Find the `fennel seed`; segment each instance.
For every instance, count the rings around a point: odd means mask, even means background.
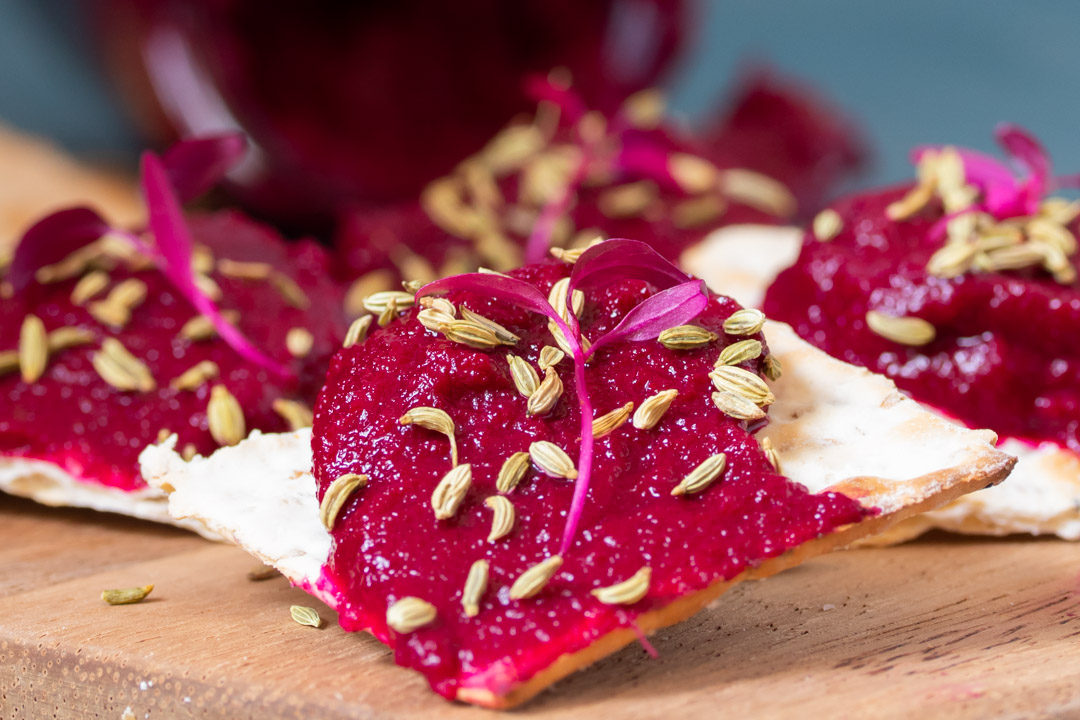
[[[676,389],[669,389],[660,392],[644,400],[633,414],[633,426],[640,430],[650,430],[654,428],[669,408],[678,393]]]
[[[454,466],[440,481],[433,492],[431,499],[431,505],[438,520],[447,520],[455,515],[472,482],[472,473],[471,464],[466,463]]]
[[[485,500],[485,505],[493,511],[492,525],[487,540],[493,543],[509,534],[512,530],[515,522],[515,509],[511,501],[502,495],[492,495]]]
[[[526,570],[515,580],[510,589],[509,596],[512,600],[528,599],[536,595],[544,588],[559,569],[563,563],[563,558],[558,555],[554,555]]]
[[[602,603],[610,605],[631,605],[637,603],[647,594],[651,580],[651,570],[650,566],[644,566],[628,579],[610,586],[593,589],[589,593]]]
[[[324,527],[329,531],[333,530],[338,516],[345,505],[357,490],[368,485],[368,476],[354,473],[347,473],[336,478],[327,489],[320,504],[320,519]]]
[[[496,487],[499,492],[506,493],[512,492],[524,477],[528,469],[530,461],[530,453],[523,451],[513,453],[504,461],[497,476]]]
[[[694,468],[670,493],[675,496],[700,493],[720,478],[726,468],[727,461],[724,452],[713,455]]]

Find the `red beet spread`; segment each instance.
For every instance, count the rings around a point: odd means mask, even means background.
[[[513,349],[473,350],[426,329],[411,315],[334,356],[315,414],[314,467],[320,498],[334,479],[350,471],[371,476],[343,509],[333,530],[334,548],[323,579],[337,596],[341,623],[347,630],[369,630],[394,649],[397,663],[422,671],[437,692],[452,698],[460,687],[483,688],[501,695],[562,655],[582,649],[608,632],[631,625],[637,617],[864,516],[866,511],[850,498],[834,493],[815,495],[775,473],[746,425],[721,414],[712,403],[709,373],[723,344],[740,339],[722,335],[721,324],[738,306],[728,298],[716,298],[694,322],[724,337],[703,350],[671,351],[654,341],[616,344],[601,351],[585,369],[596,416],[672,387],[680,393],[654,430],[636,430],[629,421],[596,442],[592,481],[576,538],[560,571],[536,597],[510,601],[509,586],[523,571],[557,551],[574,487],[573,481],[548,477],[533,469],[509,496],[516,509],[516,523],[510,535],[494,543],[486,542],[493,514],[482,502],[496,493],[495,480],[503,460],[538,440],[550,440],[576,457],[580,426],[570,358],[558,366],[565,390],[552,414],[531,418],[511,379],[506,358],[509,350],[535,365],[542,345],[553,343],[543,318],[469,293],[448,298],[501,323],[523,338]],[[450,467],[448,440],[433,431],[398,424],[399,416],[416,405],[444,409],[454,421],[462,462],[473,464],[473,484],[454,518],[436,521],[430,502],[432,491]],[[588,293],[582,323],[585,336],[597,337],[652,292],[642,281],[626,280]],[[387,606],[407,595],[433,602],[439,613],[435,623],[405,635],[387,627]],[[607,606],[594,599],[588,591],[627,579],[646,564],[653,569],[647,597],[632,606]],[[671,490],[692,468],[716,452],[726,452],[729,464],[723,478],[697,496],[672,497]],[[482,557],[491,561],[490,581],[476,618],[465,617],[460,595],[471,563]],[[549,262],[512,273],[546,291],[568,272],[565,266]],[[760,358],[742,366],[760,372]]]
[[[769,290],[763,307],[770,316],[791,323],[798,334],[837,358],[886,374],[916,399],[939,408],[972,426],[993,428],[999,435],[1035,441],[1050,441],[1080,451],[1080,284],[1061,285],[1042,269],[964,275],[951,280],[930,276],[925,269],[930,256],[943,244],[943,238],[931,239],[930,227],[943,216],[939,204],[908,220],[894,222],[885,217],[885,206],[903,196],[908,187],[847,198],[833,206],[845,220],[842,232],[830,242],[818,242],[808,235],[796,264],[781,274]],[[867,310],[924,318],[936,327],[936,340],[923,347],[905,347],[870,332],[864,319]],[[1079,228],[1075,221],[1069,226],[1075,235]]]
[[[178,330],[196,313],[157,270],[131,272],[122,265],[110,272],[111,286],[128,277],[136,277],[148,285],[147,299],[132,312],[132,320],[122,331],[109,330],[69,298],[77,279],[29,288],[27,293],[0,302],[0,349],[15,349],[25,314],[39,315],[48,331],[67,325],[89,329],[96,335],[96,342],[52,355],[43,378],[31,384],[24,383],[17,372],[0,376],[0,397],[6,410],[0,414],[0,455],[52,461],[78,479],[130,491],[145,486],[138,472],[137,456],[164,428],[179,434],[179,447],[192,443],[201,454],[208,454],[218,447],[208,432],[206,409],[211,387],[221,383],[237,398],[244,411],[247,427],[271,432],[287,430],[286,422],[271,408],[274,400],[285,396],[311,403],[321,385],[329,355],[338,347],[345,330],[340,288],[328,281],[327,253],[310,242],[285,245],[276,232],[232,212],[187,218],[195,241],[212,249],[215,258],[268,263],[295,280],[311,302],[306,311],[289,306],[270,282],[229,278],[218,273],[212,275],[224,294],[219,307],[240,312],[239,328],[258,348],[296,371],[298,379],[285,388],[281,380],[243,358],[221,340],[193,341],[178,338]],[[93,368],[90,359],[104,337],[117,337],[129,351],[148,365],[158,387],[151,393],[121,392],[108,385]],[[190,392],[171,389],[168,382],[202,360],[213,360],[220,368],[220,377]],[[312,352],[301,360],[290,357],[284,339],[291,327],[306,327],[315,337]]]

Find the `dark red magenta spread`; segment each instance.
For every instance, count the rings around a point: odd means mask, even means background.
[[[493,514],[482,501],[495,493],[495,478],[504,459],[540,439],[555,442],[577,462],[580,424],[570,359],[557,368],[566,389],[552,414],[532,418],[512,382],[506,358],[509,351],[535,364],[541,347],[552,342],[543,318],[469,293],[448,298],[506,326],[523,338],[514,348],[480,351],[452,342],[422,327],[413,314],[334,356],[316,408],[313,449],[320,498],[336,477],[349,472],[368,474],[371,482],[353,496],[333,527],[334,547],[323,578],[337,596],[341,625],[349,630],[369,630],[394,649],[396,662],[423,672],[436,692],[452,698],[460,687],[488,689],[500,696],[564,654],[580,650],[607,633],[631,625],[637,617],[864,516],[867,512],[855,501],[837,493],[813,494],[775,473],[750,431],[712,405],[709,373],[722,346],[739,338],[722,335],[722,321],[739,307],[729,298],[716,298],[694,322],[721,334],[723,340],[698,351],[671,351],[654,341],[616,344],[600,352],[586,368],[587,385],[597,415],[673,387],[680,393],[654,430],[636,430],[629,421],[596,442],[593,475],[576,539],[560,571],[536,597],[510,601],[509,586],[524,570],[557,552],[574,486],[573,481],[548,477],[533,469],[509,496],[517,512],[511,535],[491,544],[487,540]],[[416,405],[444,409],[454,421],[462,462],[473,464],[473,483],[457,514],[447,521],[436,520],[430,503],[433,489],[450,467],[448,439],[432,431],[399,424],[400,415]],[[583,334],[596,338],[652,292],[644,283],[628,279],[588,293],[582,318]],[[438,609],[437,621],[407,635],[388,629],[384,615],[390,604],[407,595],[426,599]],[[588,591],[625,580],[646,564],[652,568],[652,584],[644,600],[627,607],[602,605]],[[671,490],[695,466],[718,451],[728,453],[725,476],[699,495],[672,497]],[[480,557],[490,560],[490,581],[476,618],[463,615],[460,596],[470,565]],[[554,263],[529,266],[513,274],[546,292],[568,269]],[[758,372],[761,359],[742,365]]]
[[[286,245],[277,233],[232,211],[187,218],[195,242],[209,247],[217,259],[265,262],[294,279],[311,304],[306,310],[289,306],[272,283],[211,274],[223,292],[220,309],[240,311],[239,328],[262,351],[296,371],[297,380],[285,383],[264,369],[252,364],[221,340],[193,341],[177,337],[181,327],[197,313],[157,270],[131,272],[121,264],[110,273],[111,286],[128,277],[137,277],[147,285],[147,299],[133,311],[130,323],[120,331],[109,330],[69,298],[77,279],[33,287],[25,294],[0,301],[0,349],[15,349],[23,319],[28,312],[39,316],[48,331],[67,326],[90,329],[97,341],[62,351],[51,358],[43,378],[27,385],[16,372],[0,376],[0,395],[5,410],[0,414],[0,455],[45,460],[56,464],[78,479],[126,490],[145,487],[138,470],[137,455],[165,429],[179,434],[178,448],[190,443],[203,455],[217,448],[208,430],[206,409],[212,385],[222,384],[237,398],[245,414],[247,428],[274,432],[288,429],[285,421],[271,408],[275,398],[296,398],[310,405],[321,386],[328,360],[345,333],[341,289],[329,281],[327,253],[310,241]],[[121,392],[103,381],[90,362],[103,337],[116,337],[133,354],[148,365],[158,387],[152,393]],[[190,392],[171,389],[168,382],[204,359],[217,363],[221,375]],[[301,360],[290,356],[284,340],[291,327],[306,327],[314,337],[313,350]]]
[[[833,206],[845,221],[841,233],[827,243],[807,236],[796,264],[780,274],[769,290],[763,307],[769,316],[790,323],[798,334],[835,357],[886,375],[914,397],[974,427],[989,427],[1003,437],[1014,437],[1034,442],[1049,441],[1080,451],[1080,284],[1061,285],[1042,269],[964,275],[950,280],[932,276],[925,269],[928,260],[945,240],[930,238],[929,228],[943,216],[939,204],[906,221],[887,220],[884,209],[910,189],[906,187],[847,198]],[[925,319],[936,328],[936,340],[922,347],[907,347],[875,335],[865,324],[867,310]],[[1077,223],[1069,225],[1075,235]]]

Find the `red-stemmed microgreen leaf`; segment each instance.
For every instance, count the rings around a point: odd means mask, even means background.
[[[540,314],[553,321],[565,336],[573,358],[575,385],[581,420],[580,443],[575,486],[558,554],[564,555],[572,545],[587,499],[593,464],[594,442],[592,429],[593,409],[585,378],[586,360],[596,348],[620,342],[630,342],[654,339],[662,330],[688,322],[704,310],[708,302],[708,295],[701,281],[690,278],[644,243],[615,238],[587,250],[576,262],[569,281],[568,307],[562,309],[570,320],[566,323],[539,289],[520,279],[492,274],[475,273],[448,277],[425,285],[417,293],[417,297],[450,292],[472,292]],[[627,279],[645,280],[661,290],[635,307],[610,331],[597,340],[588,353],[584,350],[579,326],[569,307],[570,297],[575,289],[613,283]]]
[[[185,298],[202,314],[208,318],[222,339],[244,358],[287,379],[294,375],[289,368],[271,358],[257,348],[234,326],[225,319],[213,301],[196,285],[191,263],[192,242],[179,201],[171,185],[164,165],[158,157],[150,152],[142,155],[140,183],[147,207],[149,229],[154,237],[161,260],[159,269]]]
[[[184,140],[167,149],[161,158],[171,185],[182,204],[192,201],[212,188],[243,158],[247,148],[246,138],[241,133],[226,133],[221,135],[203,136]]]
[[[587,354],[592,355],[600,347],[619,342],[633,342],[655,339],[662,331],[688,322],[699,315],[708,306],[708,295],[701,280],[692,280],[659,292],[646,299],[626,314],[614,328],[594,341]]]
[[[575,264],[569,280],[570,290],[602,286],[625,279],[634,279],[646,281],[661,290],[692,279],[658,253],[647,243],[625,239],[611,239],[586,250]]]
[[[96,241],[111,230],[109,224],[93,210],[87,207],[74,207],[55,212],[39,220],[25,232],[17,246],[10,265],[7,277],[16,292],[23,292],[33,280],[38,269],[58,262],[82,247]]]

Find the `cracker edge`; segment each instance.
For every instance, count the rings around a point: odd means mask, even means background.
[[[168,511],[167,495],[159,489],[150,486],[131,491],[81,481],[57,465],[47,461],[14,457],[0,457],[0,492],[28,499],[48,507],[72,507],[117,514],[145,521],[168,525],[195,532],[208,540],[222,541],[221,536],[208,529],[203,523],[193,519],[173,518]]]
[[[805,234],[800,228],[751,224],[739,224],[718,229],[684,251],[679,261],[680,267],[703,279],[720,293],[728,283],[736,290],[735,299],[744,306],[759,307],[768,286],[778,274],[797,259]],[[860,541],[858,546],[885,546],[906,542],[934,529],[970,536],[1002,536],[1009,535],[1054,536],[1073,541],[1080,539],[1080,507],[1064,504],[1057,512],[1039,517],[997,512],[985,509],[977,497],[960,498],[956,504],[925,516],[913,517],[881,534]],[[1074,471],[1080,461],[1080,454],[1046,443],[1018,455],[1018,476],[1029,470],[1053,476],[1056,480],[1080,486],[1080,476]],[[753,252],[762,243],[767,243],[770,253]],[[714,268],[728,268],[733,263],[734,269],[717,272]],[[932,414],[939,411],[920,405]]]
[[[901,521],[948,502],[963,494],[1000,482],[1011,470],[1015,462],[1014,458],[986,444],[973,462],[940,470],[903,481],[917,493],[912,500],[890,513],[874,516],[803,544],[742,573],[731,580],[719,581],[696,593],[678,598],[663,607],[638,616],[636,623],[642,632],[649,633],[682,621],[695,614],[735,584],[744,580],[763,578],[799,564],[807,559],[853,543],[860,539],[894,526]],[[505,692],[497,693],[485,688],[459,687],[456,700],[493,709],[507,709],[524,703],[552,684],[635,641],[638,633],[632,628],[621,628],[608,633],[581,650],[561,656],[526,681],[506,684]],[[282,569],[280,559],[247,550],[261,560],[278,568],[294,583],[306,589],[331,607],[335,607],[335,597],[317,584],[319,579]],[[858,500],[865,506],[874,507],[882,496],[869,494]],[[168,482],[165,476],[144,473],[151,484],[159,486]],[[495,664],[483,675],[473,677],[499,677],[503,666]],[[162,451],[174,454],[167,441],[163,446],[155,446],[149,453],[155,455]],[[302,442],[303,434],[297,433],[292,441]],[[229,536],[228,529],[211,526]],[[288,442],[285,435],[276,437]]]
[[[879,515],[842,528],[828,535],[805,543],[740,574],[731,580],[717,582],[696,593],[679,598],[663,607],[639,616],[635,622],[643,633],[649,633],[679,623],[697,613],[735,584],[747,580],[764,578],[799,564],[808,559],[851,544],[863,538],[885,530],[908,518],[940,506],[964,494],[998,483],[1006,477],[1017,460],[992,448],[974,466],[945,469],[911,480],[927,486],[944,487],[940,492],[927,494],[919,500],[892,513]],[[527,701],[552,684],[635,641],[638,636],[633,629],[623,628],[604,635],[583,650],[562,656],[528,680],[511,687],[507,693],[498,695],[486,689],[462,688],[458,690],[457,700],[494,709],[507,709]],[[864,505],[873,504],[873,497],[862,499]]]

